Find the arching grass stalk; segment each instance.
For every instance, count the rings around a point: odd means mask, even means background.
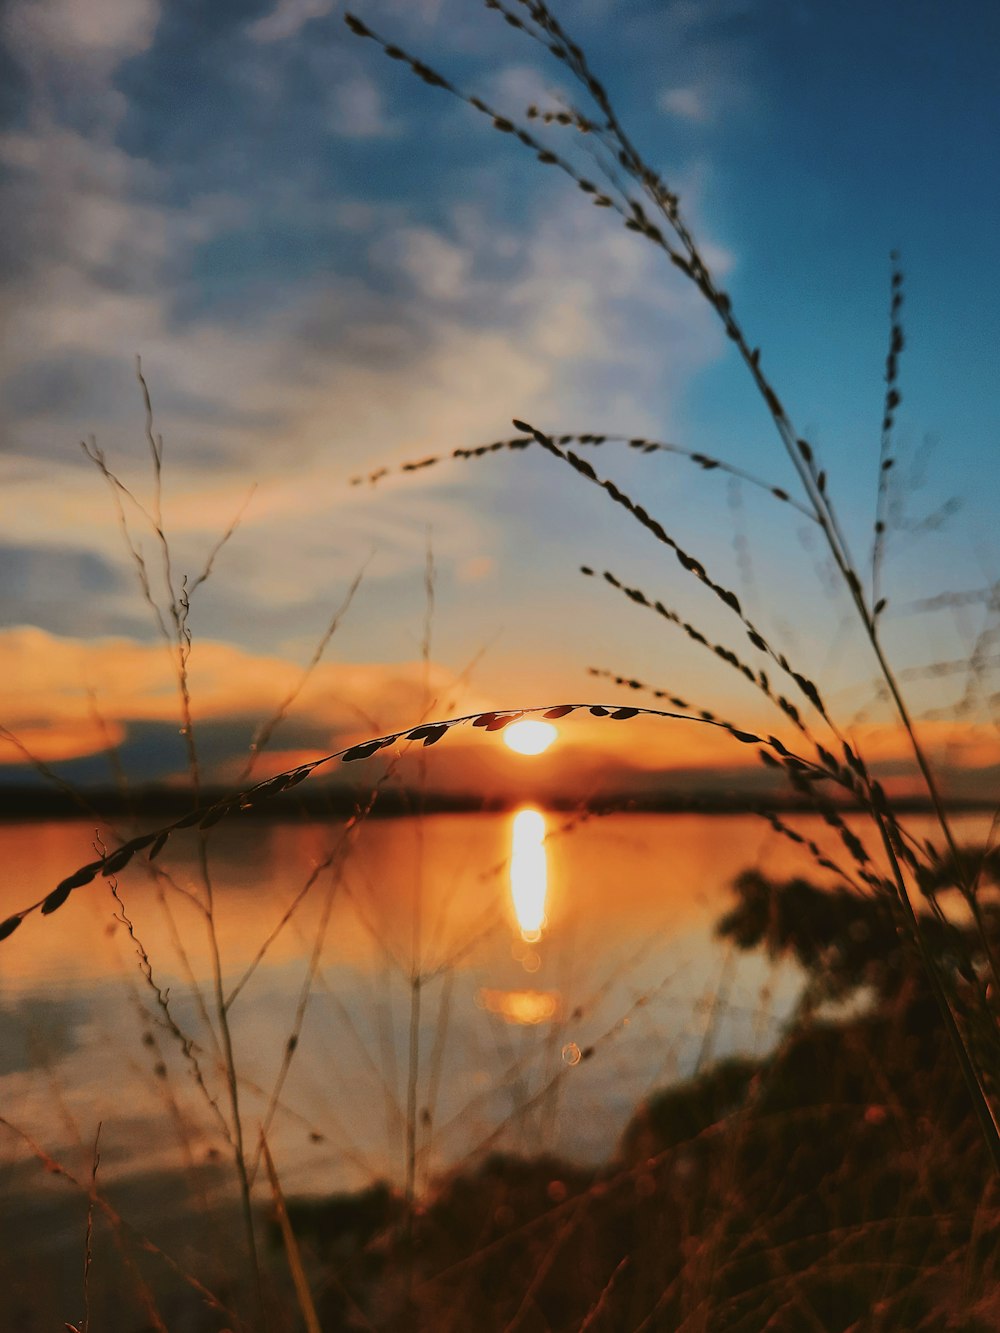
[[[224,820],[291,789],[332,763],[349,763],[363,760],[404,741],[421,741],[425,748],[438,743],[456,728],[467,725],[491,734],[524,717],[536,716],[557,721],[575,713],[622,723],[638,716],[692,723],[723,731],[741,744],[754,746],[792,756],[797,764],[820,780],[827,776],[823,766],[793,753],[775,737],[744,731],[721,719],[691,713],[612,703],[575,702],[469,714],[425,723],[360,742],[281,772],[193,811],[179,819],[129,840],[114,851],[82,866],[58,883],[48,894],[0,921],[0,942],[12,936],[31,914],[49,915],[62,907],[72,893],[100,878],[121,872],[139,853],[155,860],[171,837],[189,828],[209,829]]]

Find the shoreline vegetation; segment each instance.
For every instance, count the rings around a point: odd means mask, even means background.
[[[128,816],[143,821],[184,816],[203,805],[207,810],[232,796],[229,788],[204,787],[197,795],[189,788],[172,786],[137,788],[126,793],[109,788],[72,793],[14,786],[0,789],[0,823],[94,818],[97,811],[103,820]],[[591,812],[652,814],[747,815],[770,813],[820,817],[809,799],[795,793],[774,792],[760,795],[742,792],[705,790],[685,792],[607,793],[584,803]],[[411,817],[416,815],[505,813],[533,803],[557,813],[578,811],[584,802],[567,794],[533,794],[528,785],[523,796],[441,793],[416,788],[384,791],[366,813],[366,819]],[[279,796],[241,812],[238,819],[257,822],[348,817],[368,803],[371,787],[334,786],[284,799]],[[953,814],[994,814],[995,800],[987,797],[948,801]],[[904,814],[934,816],[934,807],[926,798],[917,795],[893,799],[894,810]],[[860,802],[845,801],[837,806],[842,813],[864,815],[868,809]]]

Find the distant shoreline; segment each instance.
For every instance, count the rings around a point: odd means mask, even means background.
[[[610,793],[584,801],[528,791],[520,798],[391,791],[381,793],[367,818],[411,817],[420,814],[493,814],[509,812],[525,804],[537,804],[550,811],[569,813],[586,809],[596,813],[734,815],[764,813],[817,816],[815,808],[793,797],[707,792],[680,795],[673,793],[635,795]],[[130,795],[104,790],[81,791],[77,798],[65,793],[14,787],[0,790],[0,824],[125,817],[154,823],[182,817],[198,807],[207,808],[232,794],[224,789],[205,790],[197,801],[189,790],[149,789]],[[366,789],[333,788],[320,791],[270,798],[242,813],[242,818],[281,820],[352,815],[371,795]],[[994,813],[995,803],[984,800],[960,800],[948,803],[950,812],[957,814]],[[893,801],[896,812],[911,815],[934,814],[931,804],[914,796]],[[860,805],[844,803],[836,807],[846,813],[863,810]]]

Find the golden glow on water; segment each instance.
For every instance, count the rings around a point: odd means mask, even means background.
[[[523,940],[530,943],[539,941],[547,921],[545,910],[548,886],[547,854],[545,849],[546,821],[540,812],[531,808],[525,808],[515,813],[512,824],[510,870],[511,895],[514,912]]]
[[[509,748],[517,753],[528,756],[536,756],[546,751],[556,739],[558,733],[556,728],[547,722],[529,719],[513,723],[506,727],[502,733],[504,741]]]

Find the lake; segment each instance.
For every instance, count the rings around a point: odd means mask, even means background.
[[[262,1120],[287,1195],[355,1189],[382,1178],[423,1190],[445,1171],[496,1149],[560,1155],[581,1163],[605,1162],[644,1096],[729,1052],[763,1053],[776,1041],[802,981],[795,967],[731,952],[713,934],[736,874],[755,865],[778,877],[808,869],[800,850],[754,816],[616,814],[582,819],[528,808],[516,813],[371,819],[348,837],[336,822],[229,821],[211,831],[207,854],[246,1134],[253,1156]],[[90,1177],[94,1134],[101,1123],[101,1178],[104,1186],[175,1179],[174,1216],[183,1219],[187,1185],[226,1199],[231,1189],[227,1147],[212,1100],[227,1109],[216,1038],[204,1021],[213,1004],[211,945],[201,908],[205,890],[196,833],[172,838],[154,874],[141,858],[122,875],[116,901],[106,880],[79,890],[51,917],[32,916],[0,949],[0,1098],[4,1117],[84,1180]],[[4,877],[0,918],[40,896],[93,853],[93,825],[68,821],[0,825]],[[79,1247],[80,1235],[65,1219],[53,1232],[54,1200],[72,1194],[64,1181],[48,1179],[22,1140],[8,1132],[0,1137],[7,1189],[45,1209],[46,1227],[16,1229],[6,1245],[26,1244]],[[788,821],[831,847],[819,820],[798,816]],[[144,1226],[152,1195],[136,1186],[131,1199]],[[956,820],[963,841],[984,830],[982,817]]]

